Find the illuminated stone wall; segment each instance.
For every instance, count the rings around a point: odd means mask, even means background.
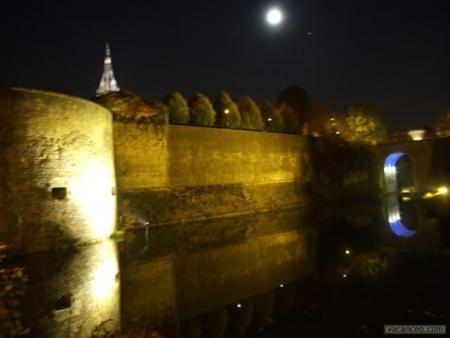
[[[253,184],[287,182],[299,180],[308,180],[310,174],[308,166],[309,156],[306,140],[301,136],[276,133],[243,131],[239,130],[179,126],[170,125],[168,132],[169,172],[169,181],[171,186],[186,186],[243,183]]]
[[[115,179],[112,144],[112,125],[110,112],[104,108],[86,100],[55,93],[15,88],[0,88],[0,174],[0,238],[13,250],[26,251],[30,252],[56,248],[90,240],[95,240],[109,237],[115,223]]]
[[[167,127],[159,127],[149,124],[138,125],[133,122],[114,122],[114,151],[116,155],[116,167],[117,183],[120,190],[128,190],[151,189],[157,187],[165,187],[169,185],[168,169],[167,134]]]
[[[119,212],[125,224],[132,224],[136,220],[153,224],[215,217],[303,205],[308,202],[304,184],[310,181],[312,174],[309,145],[306,139],[300,136],[275,133],[171,125],[164,127],[141,126],[129,123],[114,122],[114,137],[117,177],[119,192]]]

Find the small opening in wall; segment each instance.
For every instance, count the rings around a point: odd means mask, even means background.
[[[66,199],[67,197],[67,188],[65,187],[55,187],[51,189],[51,193],[53,198],[60,200]]]
[[[64,295],[57,300],[55,304],[55,310],[58,311],[70,308],[71,306],[71,296],[69,295]]]

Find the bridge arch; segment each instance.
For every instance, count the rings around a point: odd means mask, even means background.
[[[397,151],[389,154],[384,160],[383,170],[384,174],[384,192],[390,194],[396,194],[400,192],[404,189],[408,189],[410,191],[414,188],[415,184],[414,171],[414,164],[412,158],[406,152]]]
[[[392,232],[399,237],[410,237],[416,235],[416,230],[407,227],[401,215],[401,209],[400,193],[406,191],[410,192],[414,187],[413,165],[411,157],[403,151],[394,151],[384,158],[384,191],[386,195],[386,204],[388,221]]]

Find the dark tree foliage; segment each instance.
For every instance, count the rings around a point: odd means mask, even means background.
[[[450,110],[449,110],[443,114],[438,120],[436,124],[436,132],[437,136],[445,137],[446,136],[450,136]]]
[[[362,103],[349,106],[345,120],[346,124],[345,137],[348,141],[372,144],[376,144],[385,139],[387,133],[386,128],[377,110],[374,105],[367,103]]]
[[[104,106],[112,112],[115,120],[130,121],[150,121],[153,116],[157,115],[157,112],[152,110],[148,102],[139,96],[129,91],[125,91],[114,92],[95,98],[95,101]]]
[[[298,121],[299,126],[303,133],[317,136],[330,134],[335,132],[332,118],[335,118],[336,113],[325,103],[310,95],[303,89],[295,86],[291,86],[281,92],[278,96],[277,102],[279,105],[284,104],[291,107]]]
[[[167,106],[163,103],[159,101],[155,101],[147,103],[155,114],[156,115],[152,116],[150,121],[158,125],[167,124],[169,119],[169,110]]]
[[[264,122],[263,122],[260,109],[252,98],[248,96],[243,96],[240,100],[238,106],[241,116],[242,121],[241,124],[241,128],[245,129],[254,130],[264,130]]]
[[[230,97],[228,93],[222,90],[217,97],[214,102],[214,108],[217,114],[216,125],[221,127],[234,128],[238,128],[241,124],[241,116],[239,111],[236,105]]]
[[[299,87],[291,86],[279,93],[277,100],[277,106],[288,106],[291,108],[297,119],[297,124],[303,128],[308,122],[310,115],[309,99],[306,91]]]
[[[215,122],[216,118],[216,113],[208,97],[201,93],[196,93],[192,98],[190,102],[191,122],[192,124],[200,126],[213,126]]]
[[[181,93],[177,91],[173,91],[166,96],[163,102],[167,105],[169,113],[170,123],[175,124],[189,124],[190,114],[188,104],[187,102]]]
[[[330,108],[327,104],[313,97],[310,97],[309,106],[310,107],[309,114],[307,121],[308,134],[316,136],[322,136],[329,135],[336,132],[339,129],[336,127],[339,123],[339,118],[334,110]]]
[[[266,126],[266,130],[268,131],[275,132],[283,132],[283,120],[278,109],[275,109],[274,105],[268,101],[263,101],[260,106],[260,109],[262,117]]]
[[[285,104],[282,104],[275,109],[279,110],[284,122],[284,131],[288,133],[296,134],[300,134],[300,129],[298,120],[293,110],[289,105]]]
[[[23,299],[28,282],[28,278],[24,268],[10,265],[5,263],[7,256],[7,249],[6,245],[0,242],[0,337],[8,337],[29,336],[30,330],[24,326],[21,310]]]

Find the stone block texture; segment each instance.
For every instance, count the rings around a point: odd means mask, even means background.
[[[52,249],[109,236],[108,231],[103,231],[104,226],[110,228],[115,219],[115,181],[112,134],[112,117],[108,110],[96,104],[82,99],[54,93],[34,90],[0,87],[0,238],[13,250],[29,252]]]
[[[127,225],[148,223],[158,224],[249,213],[289,207],[301,206],[309,202],[304,185],[311,181],[312,173],[309,144],[307,139],[299,135],[291,135],[275,133],[173,125],[163,126],[147,126],[115,121],[114,126],[114,140],[119,196],[119,213],[123,224]]]

